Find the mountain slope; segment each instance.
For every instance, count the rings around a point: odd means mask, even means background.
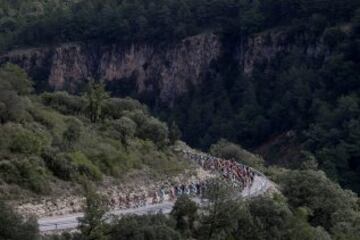
[[[304,150],[311,154],[333,180],[340,182],[345,187],[360,191],[359,162],[360,121],[359,116],[359,64],[360,2],[356,0],[317,0],[312,2],[305,0],[273,0],[259,1],[227,0],[139,1],[92,0],[73,5],[66,10],[52,11],[28,22],[26,26],[13,28],[5,33],[7,50],[37,46],[39,50],[16,51],[3,55],[1,62],[14,62],[23,66],[37,81],[38,90],[46,88],[49,84],[55,87],[76,91],[87,77],[104,78],[108,80],[108,89],[119,95],[131,95],[150,105],[152,111],[169,122],[175,120],[183,132],[183,139],[193,146],[205,149],[222,137],[241,144],[247,148],[254,149],[289,132],[294,134],[294,150],[286,151],[288,165],[296,165]],[[268,152],[267,158],[277,158],[277,147],[273,146]]]
[[[122,178],[135,171],[144,171],[148,177],[156,178],[181,172],[188,165],[183,161],[179,160],[171,149],[168,135],[169,131],[167,125],[152,117],[144,106],[137,101],[130,99],[108,98],[101,85],[96,84],[90,85],[84,97],[74,96],[61,92],[36,95],[31,93],[31,84],[24,71],[13,65],[7,64],[0,69],[0,118],[1,122],[0,129],[1,136],[0,145],[0,173],[2,198],[19,197],[25,191],[19,191],[19,187],[40,194],[50,194],[58,192],[70,191],[72,184],[79,184],[84,181],[102,182],[105,177]]]

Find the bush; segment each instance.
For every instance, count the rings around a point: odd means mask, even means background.
[[[113,122],[112,123],[113,129],[115,130],[114,133],[113,132],[115,138],[120,139],[123,144],[127,144],[129,139],[135,138],[134,137],[136,132],[136,127],[137,129],[136,123],[129,118],[127,117],[121,117],[121,118]]]
[[[69,156],[72,162],[75,166],[77,171],[80,176],[85,176],[88,178],[92,180],[98,181],[102,179],[102,174],[98,167],[91,162],[82,152],[76,152],[69,154]]]
[[[110,240],[121,240],[136,239],[159,240],[181,240],[181,235],[174,230],[174,222],[172,221],[164,215],[149,215],[147,216],[129,216],[121,218],[118,223],[113,226],[110,232]]]
[[[351,222],[357,208],[357,203],[358,199],[350,192],[342,190],[339,185],[332,182],[326,176],[323,172],[318,172],[310,170],[306,171],[290,171],[283,175],[280,181],[283,193],[288,198],[290,206],[294,208],[303,207],[310,209],[311,213],[310,222],[315,226],[319,225],[330,231],[336,224],[340,224],[342,222]]]
[[[30,131],[23,129],[25,130],[21,130],[14,135],[12,141],[11,140],[10,150],[15,153],[20,153],[28,155],[34,154],[35,155],[39,155],[41,152],[43,145],[42,139],[34,133]]]
[[[93,180],[98,181],[102,179],[102,174],[98,167],[87,158],[82,152],[65,153],[61,153],[55,154],[53,149],[48,149],[42,156],[44,159],[48,168],[52,171],[54,175],[66,181],[79,181],[83,177]]]
[[[118,177],[123,173],[128,171],[132,166],[131,160],[128,155],[114,146],[110,144],[106,143],[100,143],[96,148],[92,150],[87,152],[88,157],[100,168],[103,173]]]
[[[27,220],[24,219],[19,215],[9,206],[4,203],[5,202],[0,201],[0,238],[10,240],[36,240],[40,239],[37,225],[36,220],[32,218]]]
[[[74,115],[84,113],[87,104],[85,99],[81,97],[69,95],[67,92],[56,92],[54,93],[45,93],[41,95],[42,102],[46,105],[51,107],[64,114],[72,114]]]
[[[43,162],[41,158],[35,157],[31,157],[29,158],[21,158],[23,159],[14,158],[8,161],[4,161],[0,162],[0,171],[1,169],[0,177],[6,182],[10,184],[17,184],[22,187],[33,191],[37,193],[49,193],[50,189],[49,184],[49,179]]]
[[[8,63],[1,67],[0,70],[0,87],[1,91],[13,91],[17,94],[21,96],[30,94],[32,91],[32,83],[24,70],[19,67],[19,66]]]
[[[259,156],[255,156],[255,155],[243,149],[238,145],[227,141],[222,139],[218,143],[214,144],[210,147],[210,153],[218,157],[230,160],[231,159],[233,159],[246,165],[256,168],[260,168],[264,165],[264,160]]]
[[[0,68],[0,122],[5,123],[9,121],[14,121],[19,122],[25,120],[28,116],[27,111],[26,111],[29,105],[29,99],[24,95],[28,95],[32,90],[32,84],[24,70],[15,65],[10,64],[6,64]]]
[[[8,160],[4,160],[0,162],[0,178],[2,179],[7,183],[12,184],[17,183],[20,178],[20,173],[14,164],[13,164]]]
[[[139,101],[128,98],[122,99],[116,98],[107,99],[104,105],[103,113],[106,118],[118,119],[122,117],[127,112],[132,112],[137,110],[146,112],[146,109]]]
[[[31,108],[30,109],[30,113],[34,121],[39,123],[49,129],[54,129],[60,125],[62,124],[62,118],[58,112],[45,108],[41,105],[36,105]]]
[[[83,126],[82,122],[75,118],[71,118],[66,121],[66,122],[68,126],[66,130],[64,131],[63,135],[63,139],[64,145],[68,148],[70,148],[74,146],[80,139],[82,131]]]
[[[133,120],[139,127],[143,125],[147,121],[148,115],[143,112],[144,111],[137,110],[136,111],[130,112],[127,113],[126,116]]]
[[[71,159],[66,155],[68,154],[62,153],[56,154],[56,152],[52,149],[47,149],[42,155],[48,169],[57,177],[66,181],[69,181],[73,179],[76,175],[76,171],[75,166],[71,161]]]
[[[145,140],[147,139],[153,141],[157,146],[162,147],[167,143],[168,137],[168,129],[167,125],[154,118],[151,118],[146,120],[144,124],[140,126],[140,129],[138,133],[139,137]]]

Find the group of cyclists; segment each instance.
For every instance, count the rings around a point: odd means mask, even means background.
[[[206,186],[206,182],[202,182],[192,182],[185,184],[175,184],[171,185],[163,186],[158,190],[154,191],[138,193],[129,193],[125,195],[120,195],[114,196],[110,198],[109,204],[112,209],[120,209],[137,208],[149,205],[161,203],[165,201],[176,201],[177,198],[183,195],[186,195],[192,197],[201,196],[205,191]]]
[[[175,184],[164,184],[160,189],[148,192],[144,191],[141,193],[131,193],[124,195],[117,195],[116,197],[112,197],[109,203],[111,208],[120,209],[136,208],[148,205],[161,203],[165,201],[176,201],[177,198],[182,195],[187,195],[193,197],[201,197],[204,193],[206,189],[207,183],[206,181],[192,181],[194,182]],[[218,174],[231,183],[233,186],[241,191],[246,187],[250,187],[256,174],[250,168],[239,163],[234,160],[227,160],[215,157],[205,154],[200,154],[189,151],[182,151],[185,157],[195,162],[205,170]]]
[[[251,185],[254,179],[255,175],[254,171],[250,168],[241,164],[234,160],[227,160],[219,158],[206,154],[199,154],[189,151],[184,151],[184,156],[193,161],[194,161],[204,169],[210,171],[220,174],[223,178],[231,182],[233,186],[242,190],[246,187]]]

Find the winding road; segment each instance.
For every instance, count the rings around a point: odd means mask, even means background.
[[[73,230],[77,228],[79,224],[79,218],[83,217],[83,213],[77,213],[79,214],[65,215],[61,216],[49,217],[40,218],[38,221],[40,232],[44,234],[52,233],[54,232],[69,231]],[[135,215],[144,215],[149,214],[162,213],[166,214],[170,213],[175,202],[165,201],[157,204],[147,205],[142,207],[119,210],[115,210],[108,213],[108,216],[112,216]],[[255,197],[263,194],[267,192],[273,186],[272,182],[261,173],[254,169],[251,169],[255,174],[254,180],[250,186],[246,186],[241,193],[241,197],[248,198]],[[199,203],[202,201],[198,198],[193,198],[193,200]]]

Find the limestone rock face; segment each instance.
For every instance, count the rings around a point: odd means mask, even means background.
[[[70,43],[52,47],[36,48],[21,50],[16,50],[0,56],[0,63],[11,62],[19,65],[25,69],[35,81],[45,81],[52,90],[67,90],[71,92],[76,92],[85,79],[91,78],[102,79],[117,85],[121,88],[121,84],[131,84],[137,95],[146,94],[154,94],[164,103],[171,103],[178,96],[187,91],[189,85],[198,85],[202,74],[208,69],[211,62],[219,57],[221,53],[221,43],[219,37],[213,34],[203,34],[187,38],[178,43],[164,47],[136,44],[128,46],[123,46],[116,44],[109,45]]]
[[[300,34],[296,35],[286,31],[276,30],[269,31],[255,34],[238,44],[235,53],[235,57],[239,63],[245,75],[251,75],[256,65],[269,65],[277,57],[285,57],[292,53],[303,53],[310,59],[319,59],[323,60],[330,55],[329,51],[324,45],[321,38],[317,39],[307,39],[307,36]]]
[[[84,84],[86,79],[92,78],[105,80],[115,95],[130,95],[138,98],[149,97],[159,103],[172,106],[176,98],[188,92],[189,88],[204,84],[206,72],[210,69],[211,63],[216,63],[223,55],[224,46],[219,35],[208,33],[186,38],[179,42],[161,47],[147,44],[134,44],[126,46],[119,44],[111,44],[105,45],[97,43],[69,43],[51,47],[34,48],[12,51],[0,56],[0,63],[11,62],[19,65],[25,69],[39,86],[56,90],[66,90],[73,93],[77,92]],[[238,39],[233,42],[230,51],[233,57],[245,75],[251,75],[256,65],[269,65],[277,57],[286,57],[290,52],[298,51],[305,54],[311,58],[325,58],[329,53],[323,46],[320,40],[309,39],[301,35],[294,35],[286,31],[274,30],[253,35],[245,39]]]

